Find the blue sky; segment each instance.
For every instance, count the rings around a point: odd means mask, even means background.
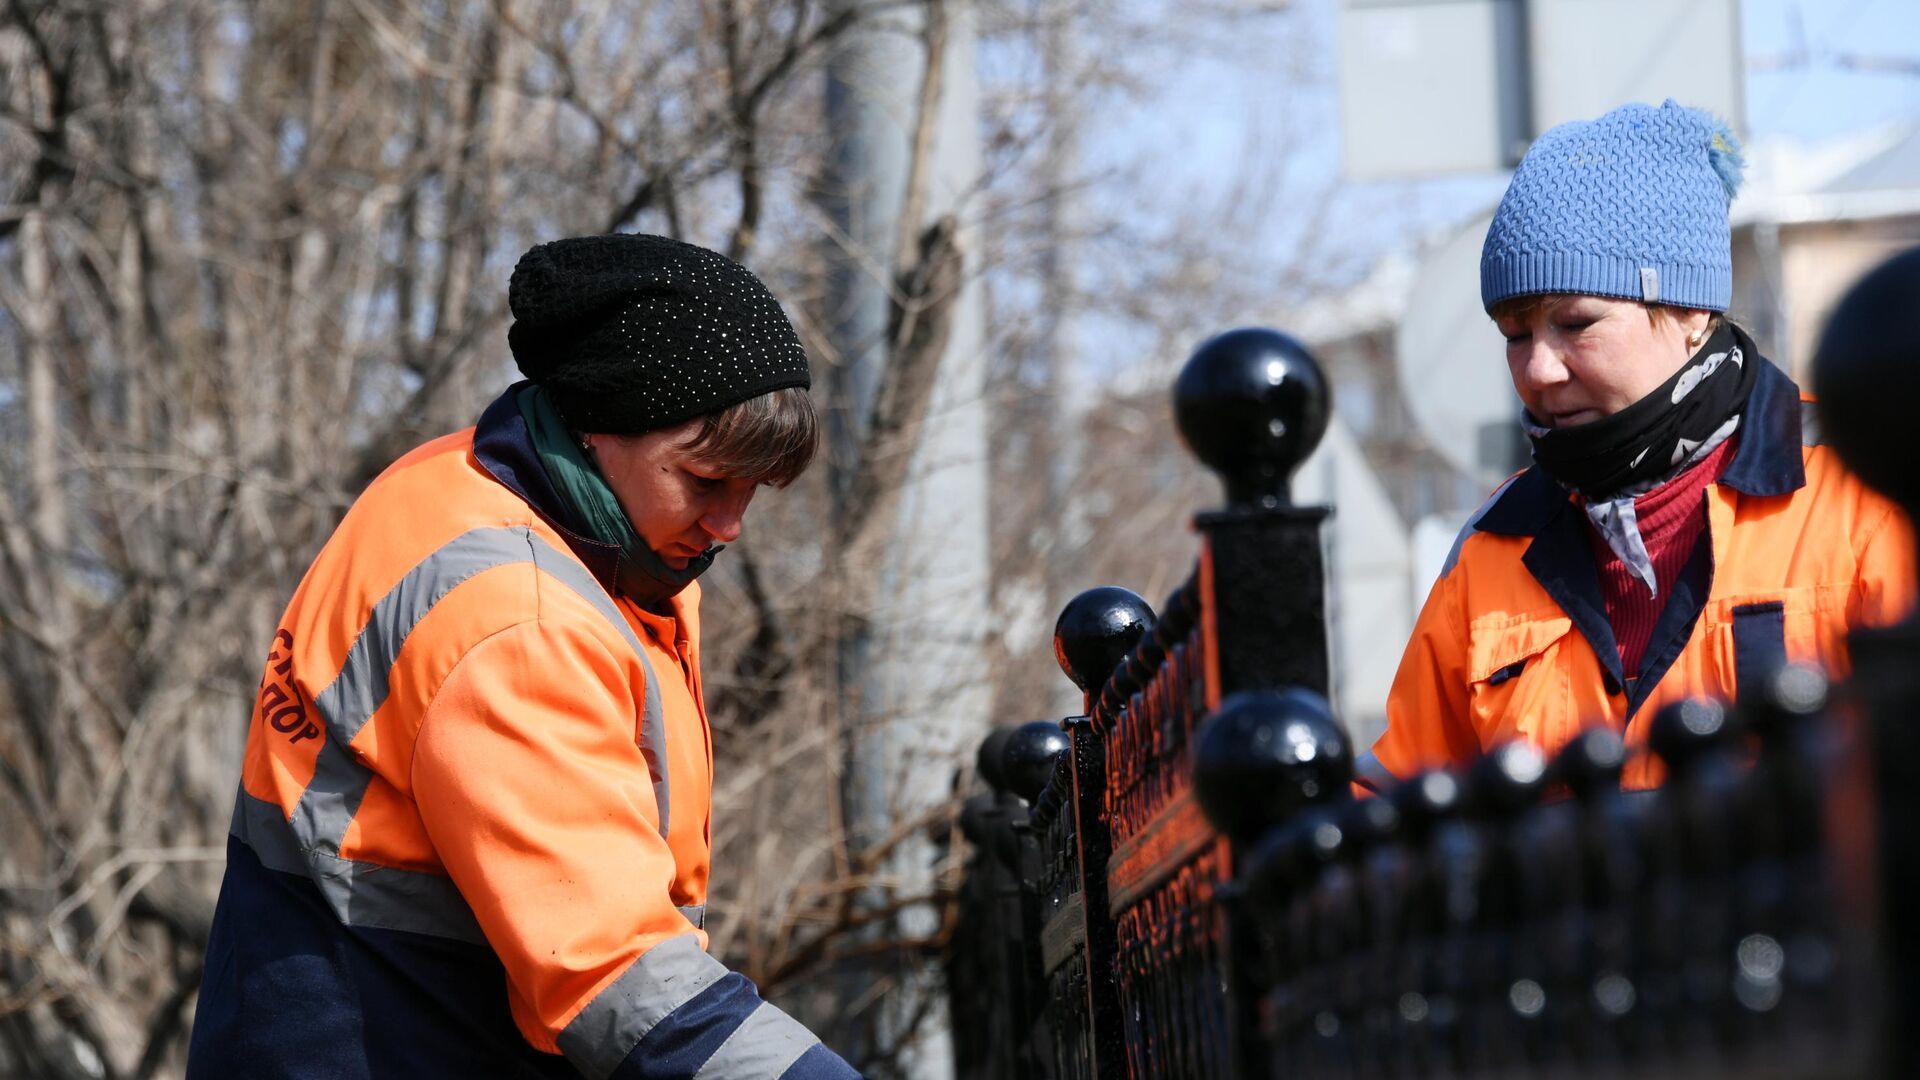
[[[1253,230],[1275,251],[1289,250],[1309,227],[1335,231],[1354,248],[1383,253],[1464,218],[1498,199],[1505,174],[1436,177],[1412,181],[1351,184],[1340,178],[1334,41],[1339,0],[1293,0],[1277,14],[1249,19],[1223,41],[1169,43],[1162,54],[1133,58],[1145,68],[1165,72],[1144,96],[1096,113],[1084,145],[1085,161],[1096,168],[1132,166],[1152,173],[1168,207],[1189,208],[1234,199],[1234,192],[1268,191],[1281,206],[1268,212],[1240,205],[1238,227]],[[1920,120],[1920,0],[1741,0],[1742,49],[1748,58],[1745,129],[1751,138],[1829,139],[1896,122]],[[1336,192],[1308,221],[1289,220],[1286,205],[1309,205],[1308,193]],[[1881,64],[1895,70],[1862,69],[1861,64]]]
[[[1754,136],[1779,135],[1808,139],[1826,138],[1890,122],[1920,118],[1920,0],[1743,0],[1743,36],[1750,63],[1747,82],[1748,123]],[[1858,58],[1906,64],[1906,72],[1849,69],[1847,61]],[[1773,67],[1781,61],[1793,66]]]

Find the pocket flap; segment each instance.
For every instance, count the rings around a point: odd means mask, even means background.
[[[1469,677],[1472,682],[1485,681],[1495,674],[1537,655],[1572,631],[1570,617],[1561,616],[1552,618],[1526,621],[1498,629],[1476,627],[1472,634]]]

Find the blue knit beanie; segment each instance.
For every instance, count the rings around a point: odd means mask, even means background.
[[[1590,121],[1573,121],[1553,127],[1533,144],[1518,167],[1488,231],[1481,258],[1481,292],[1486,309],[1510,297],[1550,293],[1598,295],[1722,312],[1729,307],[1732,289],[1728,210],[1744,167],[1738,143],[1729,128],[1717,118],[1669,99],[1660,108],[1631,103]]]

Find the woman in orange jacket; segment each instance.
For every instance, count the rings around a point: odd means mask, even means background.
[[[776,300],[750,272],[707,250],[655,236],[617,235],[559,241],[528,251],[512,274],[510,347],[526,381],[509,388],[471,428],[428,442],[397,461],[361,495],[307,572],[272,639],[251,726],[188,1063],[190,1077],[376,1077],[459,1076],[837,1078],[855,1075],[841,1059],[704,951],[713,760],[699,673],[699,575],[740,528],[758,486],[787,484],[809,465],[817,439],[805,352]]]
[[[1737,143],[1718,120],[1670,101],[1660,108],[1631,104],[1592,121],[1562,124],[1539,138],[1520,165],[1488,231],[1481,262],[1482,301],[1501,331],[1535,464],[1504,483],[1468,521],[1424,605],[1389,694],[1387,730],[1360,764],[1363,785],[1379,789],[1427,767],[1460,763],[1501,741],[1523,737],[1551,753],[1588,725],[1608,725],[1643,747],[1651,715],[1664,703],[1699,694],[1732,699],[1785,662],[1812,662],[1843,671],[1848,628],[1894,620],[1913,602],[1912,537],[1896,509],[1845,471],[1820,438],[1813,405],[1726,315],[1732,288],[1728,210],[1742,171]],[[1656,784],[1653,761],[1642,753],[1628,766],[1627,784]]]

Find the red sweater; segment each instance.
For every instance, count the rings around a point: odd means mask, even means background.
[[[1629,677],[1637,676],[1654,626],[1680,572],[1706,524],[1704,488],[1718,478],[1732,454],[1738,435],[1726,440],[1701,461],[1664,484],[1633,499],[1641,537],[1652,562],[1659,593],[1656,598],[1612,550],[1603,535],[1590,525],[1588,533],[1598,567],[1601,589],[1618,648],[1623,672]]]

